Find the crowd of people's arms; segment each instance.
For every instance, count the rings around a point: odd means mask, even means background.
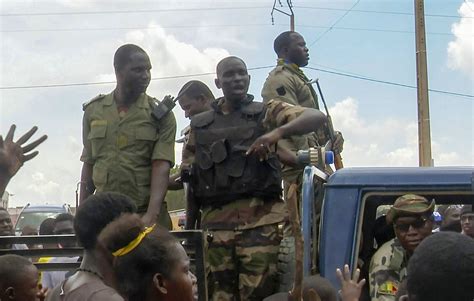
[[[262,90],[263,103],[248,94],[250,79],[245,61],[232,55],[217,63],[215,85],[224,95],[216,99],[206,83],[194,80],[187,83],[177,93],[178,102],[191,124],[182,133],[183,149],[179,172],[169,175],[174,162],[176,123],[174,115],[146,92],[151,79],[151,64],[148,54],[139,46],[128,44],[119,47],[114,56],[114,67],[117,83],[112,93],[99,95],[83,105],[83,143],[79,206],[74,216],[66,213],[43,221],[37,232],[41,235],[74,234],[84,253],[80,257],[40,258],[36,262],[81,262],[76,271],[50,271],[39,273],[30,259],[15,255],[0,256],[0,300],[111,300],[150,301],[154,300],[189,301],[198,299],[197,280],[190,268],[190,260],[180,242],[168,230],[172,228],[165,198],[167,190],[186,189],[186,229],[202,229],[206,235],[205,258],[210,300],[288,300],[288,292],[277,293],[277,260],[282,235],[279,227],[286,223],[287,210],[281,191],[296,183],[301,191],[302,167],[295,163],[295,152],[313,147],[331,147],[334,152],[341,153],[344,141],[340,132],[330,136],[327,117],[319,109],[317,94],[301,68],[308,64],[309,56],[304,38],[296,32],[284,32],[275,39],[274,48],[279,60],[267,79]],[[407,194],[397,198],[385,217],[387,225],[394,228],[395,238],[380,245],[370,262],[367,281],[360,278],[361,269],[346,265],[335,271],[342,288],[338,293],[328,280],[316,275],[304,279],[302,300],[359,300],[365,285],[369,286],[371,300],[439,301],[443,300],[472,301],[474,296],[474,214],[472,206],[444,209],[445,221],[440,226],[441,233],[433,234],[435,202],[418,195]],[[34,149],[47,139],[46,135],[27,143],[36,131],[36,126],[14,142],[15,124],[4,137],[0,136],[0,195],[24,163],[39,154]],[[14,235],[11,219],[7,210],[0,207],[0,236]],[[319,222],[323,191],[321,183],[315,190],[315,223]],[[74,246],[63,243],[42,246],[46,248],[66,248]],[[2,245],[0,249],[24,249],[26,245]],[[24,229],[24,235],[36,234],[36,229]],[[333,173],[328,166],[320,166],[326,173]],[[443,232],[457,228],[461,234]],[[285,225],[284,235],[291,235]],[[400,296],[405,286],[407,294]]]

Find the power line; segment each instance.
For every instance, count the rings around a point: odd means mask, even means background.
[[[414,13],[406,12],[387,11],[367,10],[363,10],[353,9],[352,12],[361,13],[385,14],[397,15],[401,15],[414,16]],[[345,11],[348,9],[336,8],[321,7],[305,6],[294,6],[295,8],[310,9],[318,10],[339,11]],[[474,18],[474,17],[466,16],[453,15],[435,14],[425,14],[426,17],[430,17],[451,18]]]
[[[328,32],[332,30],[332,28],[336,25],[347,15],[357,6],[360,1],[361,0],[357,0],[348,10],[346,10],[344,14],[340,17],[325,31],[314,41],[309,45],[311,46],[315,44],[315,43],[325,36]]]
[[[287,24],[274,24],[256,23],[254,24],[218,24],[196,25],[181,25],[159,26],[149,26],[127,27],[112,27],[106,28],[102,27],[80,28],[66,28],[44,29],[22,29],[0,30],[0,33],[16,33],[39,32],[67,32],[82,31],[86,32],[93,31],[104,31],[127,30],[138,30],[160,28],[166,29],[177,28],[196,28],[197,26],[209,28],[216,27],[247,27],[278,26],[287,26]],[[332,27],[332,29],[337,30],[363,31],[376,32],[400,33],[409,34],[414,34],[414,31],[387,29],[364,28],[346,27]],[[316,28],[327,29],[331,27],[324,26],[297,24],[298,27],[305,28]],[[427,32],[426,35],[443,35],[450,36],[454,33],[436,32]],[[465,36],[473,36],[471,35],[465,34]]]
[[[164,13],[168,12],[191,11],[206,11],[229,10],[241,10],[264,9],[268,9],[268,6],[251,6],[247,7],[218,7],[196,8],[180,8],[172,9],[174,8],[162,9],[150,9],[122,10],[100,11],[88,11],[66,12],[44,12],[22,13],[4,13],[0,14],[0,16],[5,17],[30,16],[51,16],[74,15],[87,15],[110,14],[119,14],[142,13]]]
[[[416,89],[416,86],[404,84],[388,81],[375,79],[349,72],[340,70],[341,71],[332,71],[326,69],[339,70],[334,68],[325,66],[325,69],[308,66],[304,68],[331,74],[373,82],[396,86],[407,88]],[[115,84],[115,81],[102,81],[100,82],[70,83],[62,84],[37,85],[21,86],[12,86],[0,87],[0,90],[17,90],[24,89],[47,88],[69,87],[78,86],[89,86],[96,85]],[[160,77],[152,78],[151,81],[160,80],[165,80],[183,78],[197,77],[210,75],[214,75],[216,72],[208,72],[204,73],[191,74],[183,75],[179,75]],[[428,90],[432,92],[445,94],[454,96],[463,97],[474,98],[474,95],[460,93],[433,89]],[[248,68],[248,70],[257,70],[275,68],[272,64],[271,66],[261,66]]]
[[[9,13],[1,13],[0,16],[5,17],[30,16],[50,16],[73,15],[88,15],[111,14],[152,13],[160,13],[186,11],[207,11],[230,10],[241,10],[264,9],[268,9],[268,6],[250,6],[248,7],[218,7],[196,8],[187,8],[165,9],[134,10],[123,10],[101,11],[89,11],[67,12],[55,12]],[[353,9],[352,12],[364,13],[381,14],[404,15],[413,16],[414,14],[410,12],[384,11],[372,10],[367,10]],[[347,11],[347,9],[326,7],[304,6],[292,6],[295,8],[319,10],[338,11]],[[474,17],[466,16],[438,14],[425,14],[426,17],[458,18],[474,18]]]
[[[25,89],[48,88],[68,87],[81,86],[91,86],[96,85],[115,84],[117,81],[102,81],[98,82],[92,82],[76,83],[54,84],[40,85],[16,86],[12,86],[0,87],[0,90],[16,90]],[[152,78],[151,81],[160,80],[178,79],[181,78],[197,77],[210,75],[214,75],[216,72],[205,72],[207,73],[202,73],[183,75],[179,75],[159,77]],[[248,70],[252,70],[269,69],[275,66],[261,66],[259,67],[248,68]]]
[[[417,88],[416,86],[381,80],[370,78],[369,77],[353,75],[345,73],[326,70],[319,68],[309,67],[305,67],[308,69],[314,70],[341,76],[353,78],[363,80],[380,83],[390,85],[408,88],[414,89],[418,89]],[[474,95],[460,93],[440,90],[434,89],[428,89],[428,91],[433,92],[445,94],[455,96],[474,98]]]

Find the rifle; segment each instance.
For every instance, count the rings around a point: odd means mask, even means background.
[[[328,123],[329,135],[332,143],[335,139],[335,132],[333,126],[332,119],[329,113],[329,111],[326,103],[319,83],[319,79],[314,80],[316,81],[309,82],[311,83],[315,82],[325,109],[328,121]],[[343,162],[340,153],[335,153],[334,162],[334,163],[336,170],[343,168]]]

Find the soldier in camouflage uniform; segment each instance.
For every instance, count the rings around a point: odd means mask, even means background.
[[[195,115],[211,109],[211,103],[215,101],[214,95],[206,84],[197,80],[193,80],[186,83],[179,92],[177,98],[179,98],[179,104],[185,114],[185,118],[190,118]],[[181,135],[184,138],[180,138],[179,142],[183,142],[181,163],[179,171],[170,176],[169,190],[178,190],[183,189],[183,184],[181,175],[188,170],[190,165],[193,161],[193,150],[188,145],[190,126],[188,126],[182,130]],[[199,213],[199,211],[194,206],[192,192],[187,186],[185,189],[185,197],[187,201],[186,212],[186,224],[185,229],[195,229]]]
[[[253,101],[253,96],[247,94],[250,79],[245,63],[238,57],[227,57],[218,64],[216,84],[223,91],[224,97],[217,100],[212,106],[212,110],[194,116],[191,120],[191,130],[188,147],[195,150],[195,160],[192,166],[191,182],[196,203],[202,210],[201,226],[213,237],[209,245],[207,256],[215,282],[212,300],[260,300],[273,293],[277,283],[276,274],[277,255],[281,238],[278,232],[278,223],[282,221],[286,213],[285,206],[280,197],[281,192],[280,166],[274,152],[275,144],[280,138],[314,131],[326,121],[325,115],[316,110],[293,106],[280,101],[269,101],[266,105]]]
[[[274,41],[274,50],[278,56],[277,66],[270,72],[265,82],[261,93],[264,103],[274,98],[296,106],[318,109],[319,111],[318,97],[310,81],[300,68],[308,65],[309,55],[304,38],[296,32],[288,31],[280,34]],[[299,150],[306,150],[312,147],[324,146],[329,139],[329,134],[327,126],[320,128],[315,132],[306,135],[292,136],[279,142],[279,148],[289,150],[294,153]],[[303,166],[283,165],[282,172],[286,192],[292,183],[298,184],[299,188],[299,193],[298,200],[300,200]],[[316,212],[320,211],[322,196],[322,184],[318,182],[315,190]],[[343,139],[340,132],[336,132],[336,138],[333,142],[333,152],[341,153],[343,145]],[[328,165],[326,168],[328,173],[333,173]],[[318,219],[314,222],[318,223]]]
[[[388,224],[393,224],[396,237],[382,245],[372,257],[369,269],[369,275],[370,295],[372,301],[392,301],[396,300],[395,296],[401,283],[407,276],[407,268],[408,260],[422,240],[431,234],[433,227],[432,215],[435,205],[434,201],[430,202],[422,196],[411,194],[401,196],[397,199],[392,207],[388,212],[386,218]]]
[[[84,105],[83,130],[83,150],[81,158],[83,165],[81,177],[81,190],[80,203],[93,192],[112,191],[119,192],[128,196],[137,204],[138,212],[142,214],[145,224],[150,225],[157,222],[167,228],[171,229],[171,222],[164,200],[167,189],[170,167],[174,165],[174,142],[176,131],[176,121],[171,111],[158,121],[151,116],[152,106],[156,100],[145,93],[151,78],[150,74],[151,64],[148,56],[144,50],[135,45],[128,44],[120,47],[116,52],[114,58],[114,63],[117,85],[114,91],[106,95],[100,95]]]

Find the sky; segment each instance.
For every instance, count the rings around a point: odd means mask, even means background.
[[[159,99],[168,94],[175,96],[183,84],[192,79],[199,79],[208,84],[217,97],[221,95],[214,84],[215,66],[220,59],[230,55],[240,56],[247,64],[251,78],[250,92],[259,99],[262,86],[276,59],[273,49],[273,40],[280,33],[289,29],[289,17],[275,11],[272,25],[272,0],[234,1],[177,1],[35,0],[0,0],[0,134],[5,135],[11,123],[17,125],[16,138],[36,124],[39,128],[37,135],[47,134],[50,138],[37,149],[41,152],[34,160],[27,162],[7,187],[10,194],[10,206],[22,206],[27,203],[74,204],[76,185],[80,179],[81,163],[79,159],[82,148],[81,134],[82,104],[101,93],[109,93],[114,89],[113,54],[120,45],[130,42],[139,45],[148,52],[153,66],[151,83],[146,93]],[[310,53],[310,62],[305,72],[310,79],[319,78],[336,129],[343,133],[345,140],[343,159],[346,167],[367,166],[418,166],[418,146],[416,89],[359,79],[360,77],[416,87],[416,69],[413,0],[293,1],[296,29],[306,40]],[[433,0],[425,2],[425,11],[429,88],[467,95],[463,96],[434,92],[429,93],[432,148],[434,166],[473,166],[474,60],[474,0]],[[189,123],[178,105],[174,110],[179,132]],[[176,146],[176,161],[180,161],[181,144]]]

